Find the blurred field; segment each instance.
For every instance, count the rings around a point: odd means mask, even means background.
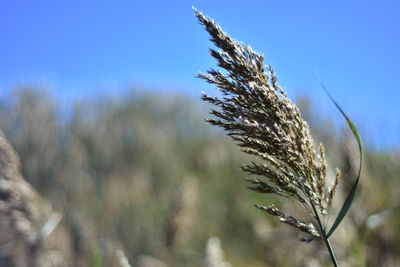
[[[219,244],[225,253],[225,261],[234,266],[330,266],[327,252],[318,240],[308,244],[300,242],[301,235],[251,206],[255,203],[266,204],[277,203],[289,214],[299,214],[295,208],[286,205],[285,200],[258,194],[247,189],[239,167],[252,159],[240,152],[228,138],[205,123],[207,107],[184,96],[134,90],[124,96],[109,98],[105,96],[90,100],[76,102],[69,113],[59,109],[58,103],[42,90],[35,88],[21,88],[0,103],[0,127],[20,157],[23,176],[55,211],[60,212],[64,217],[54,233],[58,258],[50,266],[122,266],[118,251],[122,251],[132,266],[224,266],[218,262]],[[400,220],[399,211],[400,189],[400,151],[375,151],[367,146],[360,193],[348,216],[332,240],[342,266],[400,266]],[[357,165],[356,151],[349,134],[327,118],[321,118],[309,100],[305,96],[297,101],[317,140],[324,142],[332,172],[336,166],[342,169],[343,176],[339,188],[343,195],[348,191]],[[0,266],[9,266],[11,254],[2,253],[6,244],[0,244]],[[308,214],[300,214],[306,221]],[[342,204],[336,201],[333,206]]]

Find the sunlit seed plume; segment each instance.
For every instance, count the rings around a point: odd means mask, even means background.
[[[224,71],[212,69],[205,73],[200,73],[199,77],[216,86],[223,95],[219,97],[211,97],[203,93],[202,99],[216,107],[210,111],[217,118],[207,120],[210,124],[222,127],[227,133],[245,152],[261,159],[263,163],[254,162],[241,168],[246,172],[258,177],[249,181],[250,189],[261,193],[274,194],[295,199],[308,210],[311,216],[326,215],[326,210],[330,205],[337,185],[339,174],[337,174],[334,184],[329,191],[326,187],[327,166],[324,147],[321,143],[317,153],[306,121],[302,117],[298,108],[287,96],[283,89],[279,86],[275,72],[271,66],[264,68],[264,56],[257,53],[251,48],[233,39],[226,33],[210,18],[195,10],[196,15],[200,22],[211,36],[211,40],[219,50],[210,49],[210,55],[217,60],[218,64]],[[279,217],[281,221],[295,227],[316,237],[321,236],[312,223],[306,223],[284,214],[273,205],[266,207],[258,205],[256,207],[263,210],[272,215]]]

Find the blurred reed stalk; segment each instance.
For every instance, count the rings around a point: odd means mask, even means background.
[[[327,215],[337,188],[341,170],[336,169],[336,174],[333,182],[328,188],[327,183],[327,164],[325,156],[325,149],[322,143],[315,149],[314,142],[311,136],[307,122],[303,119],[298,108],[287,96],[284,90],[279,86],[275,72],[270,65],[265,71],[263,55],[256,53],[248,46],[233,39],[218,26],[214,21],[195,9],[196,16],[211,36],[211,40],[219,50],[210,49],[210,54],[217,60],[218,66],[225,71],[211,69],[206,73],[200,73],[198,77],[216,86],[223,95],[219,97],[210,97],[203,93],[202,99],[216,107],[210,111],[217,118],[206,120],[211,124],[223,128],[244,152],[258,157],[262,163],[252,163],[241,168],[246,172],[258,178],[248,180],[250,189],[260,193],[273,194],[293,199],[303,206],[314,219],[314,223],[307,223],[291,216],[286,215],[274,205],[264,206],[255,204],[255,207],[279,218],[281,222],[288,224],[309,235],[303,241],[310,242],[315,238],[321,238],[328,249],[333,265],[338,266],[335,255],[329,240],[330,236],[342,220],[351,204],[357,188],[358,180],[343,206],[336,220],[330,229],[327,228]],[[332,98],[331,99],[345,117],[358,141],[359,137],[354,125]]]
[[[56,239],[49,239],[49,237],[59,225],[62,217],[60,213],[54,212],[48,203],[42,199],[32,187],[24,179],[21,174],[19,158],[13,148],[6,139],[0,129],[0,245],[0,265],[21,267],[30,266],[68,266],[67,262],[56,261],[52,262],[52,259],[56,253],[62,255]],[[66,254],[67,251],[61,251]]]

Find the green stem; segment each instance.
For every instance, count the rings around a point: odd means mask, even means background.
[[[323,236],[324,242],[326,246],[328,249],[332,262],[335,267],[338,267],[338,263],[337,263],[335,255],[332,247],[328,238],[326,238],[325,233]]]
[[[325,229],[321,221],[318,213],[313,203],[311,201],[311,205],[316,218],[320,229],[320,233],[323,240],[329,252],[331,258],[332,264],[333,262],[334,267],[339,267],[339,266],[336,259],[335,254],[331,245],[329,239],[326,234]]]

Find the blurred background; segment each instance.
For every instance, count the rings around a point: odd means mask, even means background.
[[[49,266],[128,266],[127,261],[133,266],[329,266],[328,254],[318,240],[307,244],[298,241],[302,236],[287,226],[253,208],[253,204],[277,204],[289,214],[298,214],[297,207],[285,200],[250,192],[239,167],[250,160],[221,131],[205,124],[209,107],[200,101],[200,91],[218,95],[213,87],[194,77],[200,72],[217,66],[207,51],[212,45],[207,34],[195,18],[192,5],[214,19],[232,36],[265,55],[266,64],[272,64],[289,96],[295,101],[310,124],[315,141],[325,143],[331,174],[339,166],[343,174],[335,207],[340,206],[354,179],[358,164],[357,149],[344,121],[319,85],[321,80],[359,128],[365,145],[365,159],[360,193],[350,213],[333,237],[333,243],[342,266],[400,266],[399,228],[400,162],[400,100],[399,4],[395,1],[337,1],[330,3],[311,1],[291,2],[261,1],[119,1],[114,3],[102,1],[16,1],[0,2],[0,129],[19,155],[22,175],[40,197],[40,201],[31,203],[34,207],[50,206],[52,211],[62,214],[62,220],[43,246],[52,256],[46,261]],[[0,244],[0,266],[20,266],[11,259],[17,255],[12,249],[13,239]],[[43,225],[49,217],[42,216]],[[300,214],[305,221],[308,214]]]

